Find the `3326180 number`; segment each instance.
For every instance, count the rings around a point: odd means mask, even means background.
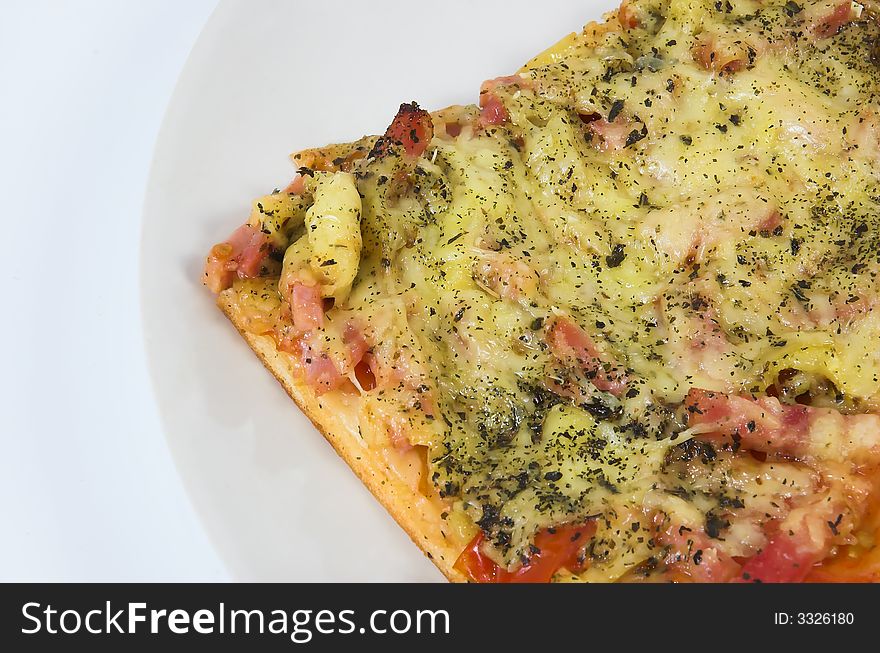
[[[797,613],[795,621],[799,624],[804,625],[850,625],[854,623],[854,617],[853,613],[839,612],[841,613],[815,612],[808,612],[804,613]]]

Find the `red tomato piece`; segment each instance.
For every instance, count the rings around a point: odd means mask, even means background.
[[[408,156],[415,157],[421,156],[430,143],[433,137],[433,122],[430,114],[419,107],[416,102],[401,104],[395,118],[387,129],[383,137],[378,140],[370,156],[382,157],[387,153],[391,144],[400,144]]]
[[[760,552],[745,562],[735,582],[788,583],[803,582],[812,570],[814,565],[824,557],[825,550],[811,545],[807,540],[809,536],[807,533],[796,533],[792,535],[785,533],[777,533]]]
[[[548,583],[555,573],[564,568],[574,571],[580,570],[584,567],[580,554],[596,530],[595,522],[591,521],[586,524],[578,526],[566,525],[544,530],[536,535],[534,545],[537,550],[529,559],[528,563],[513,572],[503,569],[482,552],[481,547],[485,537],[482,531],[469,543],[456,562],[454,568],[467,576],[470,581],[481,583]]]

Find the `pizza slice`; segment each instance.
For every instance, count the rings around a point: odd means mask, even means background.
[[[415,103],[403,104],[382,136],[295,153],[296,175],[288,186],[256,200],[247,222],[208,255],[204,278],[228,318],[308,417],[449,580],[485,582],[612,581],[769,582],[880,580],[878,485],[880,478],[880,294],[880,29],[868,4],[840,0],[624,0],[619,10],[560,41],[513,75],[484,82],[477,104],[428,113]]]

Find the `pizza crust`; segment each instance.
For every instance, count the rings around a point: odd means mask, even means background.
[[[381,450],[366,444],[381,440],[380,434],[365,434],[364,429],[370,428],[368,421],[362,420],[358,426],[360,434],[355,434],[350,424],[340,418],[345,408],[326,396],[318,397],[311,388],[296,381],[295,371],[287,354],[278,351],[272,338],[251,333],[245,327],[237,294],[231,288],[218,295],[217,304],[265,366],[270,371],[301,410],[412,540],[451,582],[466,582],[466,577],[452,567],[465,544],[450,534],[441,515],[444,507],[438,500],[430,498],[413,488],[394,471]],[[352,423],[358,423],[350,408],[348,412]]]

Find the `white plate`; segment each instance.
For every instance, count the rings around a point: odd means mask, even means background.
[[[246,219],[251,198],[286,184],[295,172],[286,157],[290,151],[383,132],[401,102],[415,100],[428,109],[476,101],[481,80],[513,72],[533,55],[614,5],[614,0],[589,3],[558,0],[424,3],[398,2],[273,2],[223,2],[206,26],[180,78],[159,138],[145,205],[142,257],[143,317],[152,376],[169,443],[181,475],[206,528],[235,577],[242,580],[361,581],[437,581],[442,577],[309,423],[215,307],[211,296],[200,284],[201,264],[208,249]]]

